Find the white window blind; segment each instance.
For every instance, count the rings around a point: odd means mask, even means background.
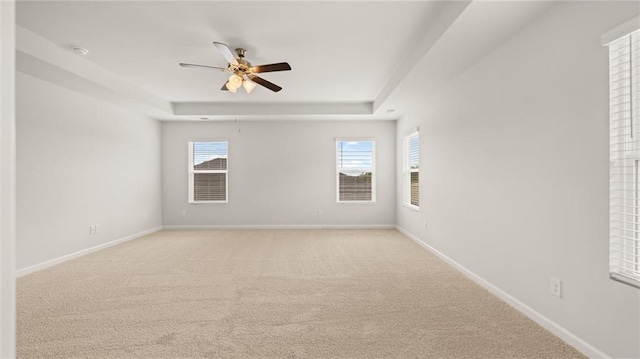
[[[610,83],[610,274],[611,278],[640,288],[640,119],[640,31],[636,31],[609,43]]]
[[[211,142],[189,142],[189,203],[206,203],[227,202],[228,178],[228,145],[227,141],[215,141]]]
[[[405,206],[415,209],[419,209],[419,132],[415,131],[405,137],[404,142],[404,147],[403,151],[404,161],[404,202]]]
[[[375,202],[375,141],[371,140],[358,140],[336,139],[337,166],[337,198],[338,202]]]

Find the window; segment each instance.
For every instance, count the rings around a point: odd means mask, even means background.
[[[337,166],[337,202],[375,202],[375,141],[371,140],[358,140],[336,139]]]
[[[419,133],[417,129],[404,138],[403,147],[404,197],[404,204],[408,207],[417,210],[419,209]]]
[[[610,257],[610,274],[611,278],[640,288],[640,124],[640,31],[636,30],[609,43],[610,91]]]
[[[227,178],[228,172],[228,141],[214,141],[212,142],[189,142],[189,203],[214,203],[227,202],[228,182]]]

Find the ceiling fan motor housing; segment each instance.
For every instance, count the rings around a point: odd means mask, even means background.
[[[238,61],[238,65],[230,65],[232,72],[233,72],[241,76],[244,74],[249,74],[251,71],[251,63],[241,57],[240,58],[236,60]]]

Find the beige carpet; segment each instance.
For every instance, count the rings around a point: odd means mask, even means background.
[[[466,278],[423,248],[394,230],[203,230],[199,231],[164,231],[100,251],[21,278],[18,282],[18,358],[394,358],[582,358],[577,351]]]

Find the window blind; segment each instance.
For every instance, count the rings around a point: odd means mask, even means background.
[[[214,142],[189,142],[189,198],[190,202],[226,202],[227,198],[228,150],[228,143],[225,141],[216,141]]]
[[[640,288],[640,31],[636,31],[609,43],[610,102],[610,274],[611,278]]]
[[[374,174],[375,166],[374,150],[375,146],[375,142],[370,140],[336,140],[337,168],[337,190],[338,202],[356,202],[360,201],[371,202],[375,201],[375,178]]]

